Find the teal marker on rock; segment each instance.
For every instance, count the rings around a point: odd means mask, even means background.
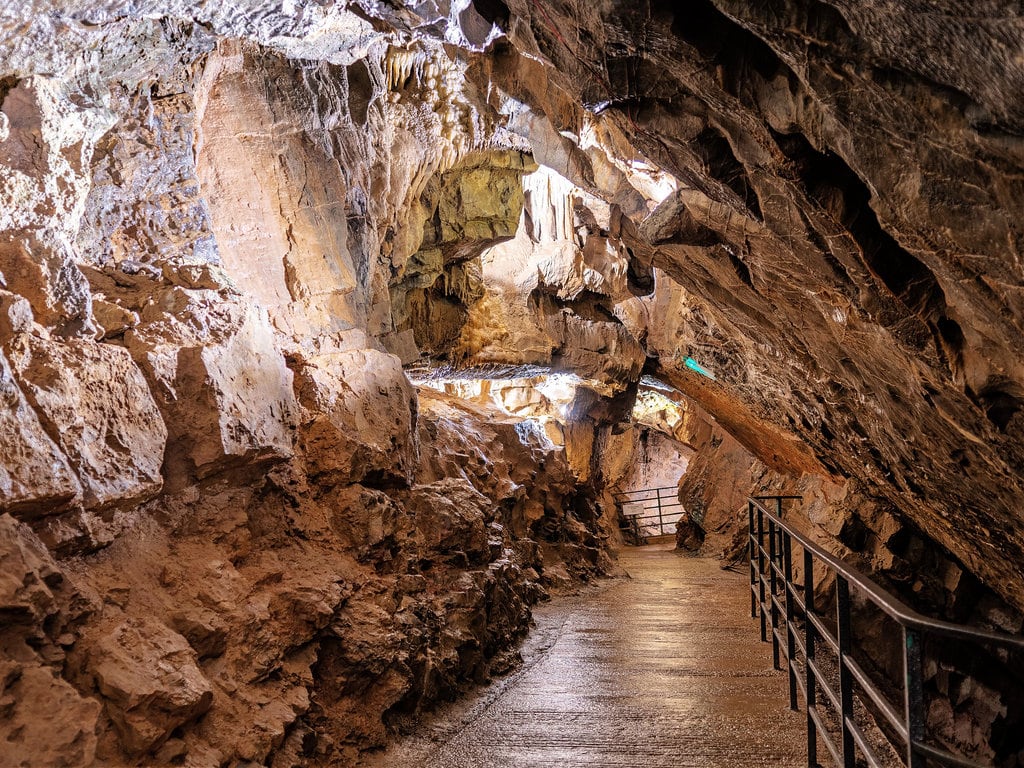
[[[716,380],[715,375],[710,371],[699,364],[691,357],[687,357],[684,362],[685,367],[695,372],[713,380]]]

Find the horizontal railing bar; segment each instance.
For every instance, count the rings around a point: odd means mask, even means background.
[[[623,505],[633,505],[645,503],[650,503],[655,506],[660,501],[662,506],[683,506],[683,503],[675,497],[668,497],[659,499],[655,497],[643,498],[619,500]]]
[[[823,638],[830,646],[834,653],[838,654],[839,650],[838,640],[834,637],[821,620],[815,613],[806,614],[817,631],[819,637]]]
[[[770,551],[759,545],[758,550],[763,554],[767,564],[771,566],[776,571],[776,575],[784,579],[782,572],[772,558]],[[770,572],[764,571],[766,577]]]
[[[776,639],[778,640],[780,648],[780,654],[784,657],[789,661],[787,653],[787,649],[785,647],[785,639],[781,632],[779,628],[773,626],[772,632]]]
[[[786,500],[802,500],[804,497],[797,495],[767,495],[763,496],[753,496],[752,498],[756,500],[773,500],[777,499]]]
[[[771,601],[775,606],[778,611],[782,614],[786,613],[785,612],[785,606],[783,602],[778,599],[778,595],[771,595]],[[781,627],[785,622],[785,616],[783,615],[779,617],[783,620],[779,624]]]
[[[679,490],[678,486],[670,486],[664,487],[642,489],[614,492],[612,496],[622,496],[645,493],[650,493],[664,491],[677,491]]]
[[[656,503],[660,500],[653,498],[641,499],[626,500],[622,502],[624,506],[644,504],[648,504],[651,505],[643,508],[656,509],[659,505]],[[680,501],[672,499],[662,499],[660,506],[664,508],[665,507],[676,506],[674,507],[684,506]]]
[[[799,632],[793,631],[792,636],[799,652],[798,656],[806,658],[806,647],[804,641],[801,637]]]
[[[844,662],[851,673],[862,689],[883,713],[888,721],[898,732],[902,740],[906,743],[907,731],[902,715],[898,714],[895,708],[877,689],[866,673],[852,657],[844,656]]]
[[[640,520],[645,520],[649,518],[657,519],[658,515],[642,515],[635,512],[633,514],[625,515],[628,517],[634,517]],[[663,510],[673,509],[670,507],[662,507]],[[665,517],[664,513],[662,516]]]
[[[812,542],[806,537],[788,526],[755,497],[751,497],[750,502],[771,521],[783,528],[809,552],[844,577],[850,583],[867,595],[881,609],[904,627],[927,630],[938,634],[981,642],[989,642],[1024,649],[1024,637],[1008,635],[956,624],[924,616],[881,588],[876,583]]]
[[[805,704],[806,702],[805,679],[803,673],[796,666],[792,666],[792,672],[796,678],[798,683],[797,688],[800,693],[804,696]]]
[[[823,722],[816,706],[811,706],[808,711],[816,726],[816,731],[832,757],[836,765],[843,765],[842,757],[837,746],[835,745],[827,728]]]
[[[765,585],[766,593],[770,594],[770,581],[764,574],[760,574],[760,582]],[[766,602],[766,607],[771,607],[771,601]],[[779,607],[777,602],[775,607]]]
[[[922,742],[915,740],[913,745],[915,750],[920,753],[949,766],[956,768],[989,768],[983,764],[978,763],[967,758],[960,757]]]
[[[806,614],[806,607],[804,601],[796,593],[796,585],[791,583],[787,598],[792,597],[794,606],[799,609],[800,614]]]
[[[842,707],[838,692],[834,692],[826,680],[820,669],[815,661],[804,659],[808,666],[814,672],[816,680],[819,684],[819,687],[825,692],[832,704],[838,712],[842,712]]]
[[[853,738],[866,760],[872,768],[881,768],[881,764],[872,747],[868,744],[867,740],[859,726],[854,720],[852,716],[846,716],[844,721]]]

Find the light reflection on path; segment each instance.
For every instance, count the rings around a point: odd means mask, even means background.
[[[804,714],[788,711],[785,675],[772,671],[770,646],[760,644],[756,622],[749,618],[749,595],[743,575],[721,570],[716,560],[681,557],[663,546],[624,550],[619,563],[633,576],[581,597],[560,598],[536,610],[537,626],[524,648],[525,668],[475,695],[379,758],[378,768],[546,768],[580,766],[599,768],[728,768],[805,766]]]

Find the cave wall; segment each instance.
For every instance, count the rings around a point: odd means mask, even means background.
[[[516,663],[515,644],[530,624],[530,607],[554,588],[611,570],[598,492],[574,472],[565,447],[495,410],[472,408],[431,393],[421,398],[389,348],[414,358],[418,352],[401,310],[416,292],[446,283],[462,262],[511,234],[522,207],[521,176],[531,166],[515,137],[502,140],[461,89],[458,65],[430,40],[411,48],[390,45],[357,16],[330,10],[283,42],[269,18],[230,18],[211,8],[212,18],[171,22],[169,6],[156,17],[109,17],[86,9],[53,23],[43,14],[16,33],[4,26],[0,124],[0,372],[7,406],[0,438],[0,729],[11,764],[349,764],[408,718]],[[339,37],[325,49],[310,49],[300,38],[328,25]],[[500,176],[506,191],[486,203],[474,195]],[[424,245],[441,251],[436,267],[424,265]]]
[[[699,305],[706,318],[681,337],[648,339],[648,350],[682,378],[696,378],[680,364],[703,339],[709,352],[701,359],[722,381],[707,397],[730,400],[810,446],[827,473],[859,478],[1013,604],[1022,605],[1019,403],[1021,317],[1018,218],[1020,147],[1011,95],[1020,89],[1020,68],[1009,60],[1008,36],[1019,35],[1020,17],[994,6],[985,23],[963,30],[955,8],[903,9],[893,21],[886,3],[689,3],[682,6],[550,3],[542,10],[526,2],[510,4],[509,48],[479,67],[518,99],[541,107],[564,141],[543,148],[576,160],[556,165],[579,183],[614,195],[615,183],[569,135],[582,136],[593,118],[572,107],[580,102],[599,112],[607,133],[632,134],[633,145],[681,183],[625,240],[640,263],[660,267]],[[526,53],[552,65],[543,79]],[[957,46],[936,45],[943,35]]]
[[[908,526],[892,503],[875,495],[857,480],[836,480],[806,473],[800,478],[774,469],[758,458],[691,399],[677,392],[673,401],[688,417],[670,421],[677,426],[668,433],[694,447],[678,496],[689,514],[677,527],[677,549],[687,554],[716,557],[746,572],[748,553],[747,496],[773,494],[801,497],[783,502],[783,518],[813,541],[873,578],[927,614],[945,616],[956,622],[987,627],[1012,634],[1018,631],[1024,616],[987,587],[956,558],[935,545],[927,533]],[[1013,766],[1021,749],[1021,669],[1013,660],[979,653],[968,643],[931,641],[924,673],[928,732],[951,748],[982,761]],[[853,614],[859,662],[897,696],[904,676],[898,629],[885,615],[855,597]],[[827,620],[834,622],[835,584],[833,573],[815,568],[815,601]],[[794,579],[803,580],[803,562],[794,562]]]

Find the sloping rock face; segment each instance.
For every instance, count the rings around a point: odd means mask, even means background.
[[[800,435],[835,472],[860,478],[1009,600],[1022,604],[1019,437],[1020,385],[1019,228],[1013,217],[1019,168],[1018,115],[994,94],[1016,92],[1022,75],[1009,61],[1004,34],[1020,34],[1016,15],[961,35],[955,9],[946,14],[903,9],[893,21],[885,4],[750,4],[721,2],[656,7],[640,14],[613,3],[601,5],[511,3],[508,27],[514,50],[486,65],[488,75],[508,84],[509,92],[555,117],[555,128],[578,136],[590,117],[570,106],[581,102],[603,110],[601,117],[633,134],[633,144],[682,182],[626,243],[680,285],[695,313],[660,311],[647,345],[665,367],[682,373],[681,358],[695,357],[717,372],[724,398],[740,402],[768,421]],[[907,35],[922,27],[959,43],[945,49]],[[528,52],[553,64],[545,79],[529,76],[538,66],[519,57]],[[569,46],[576,39],[592,40],[593,46]]]

